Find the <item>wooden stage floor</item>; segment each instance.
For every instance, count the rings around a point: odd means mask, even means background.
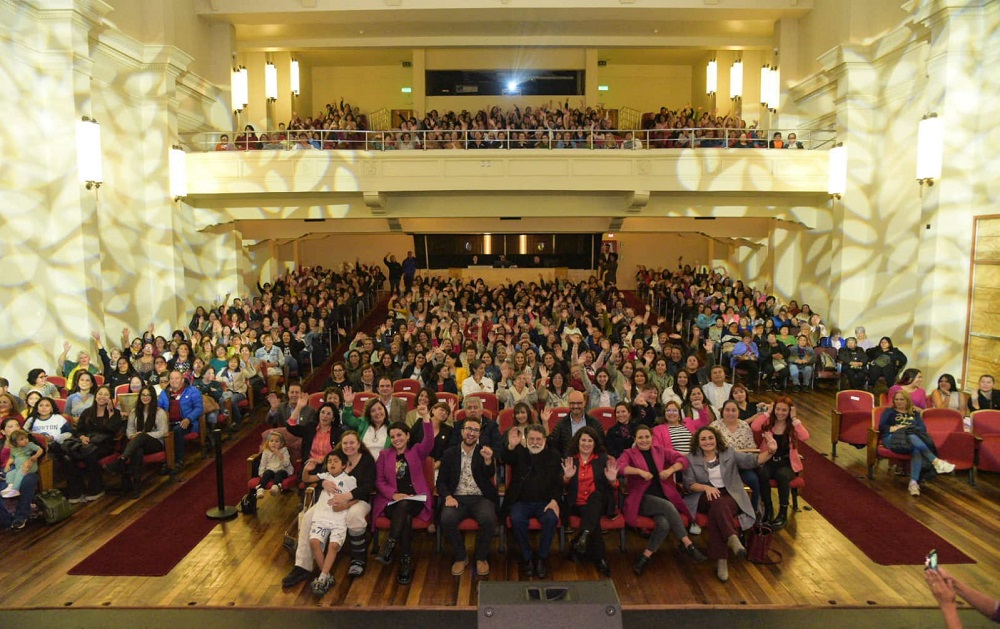
[[[336,586],[318,603],[305,585],[284,591],[279,582],[292,566],[292,558],[281,546],[283,530],[294,516],[298,500],[293,494],[263,499],[258,515],[220,524],[164,578],[68,576],[66,572],[171,491],[183,491],[185,486],[163,480],[137,502],[113,496],[79,507],[71,519],[53,528],[33,521],[24,531],[1,533],[0,609],[78,608],[295,608],[340,607],[358,609],[397,607],[438,607],[471,609],[477,606],[477,584],[470,571],[460,578],[450,576],[450,553],[435,554],[432,536],[419,535],[416,544],[416,577],[410,586],[396,585],[394,568],[371,562],[364,577],[352,581],[346,577],[347,562],[343,556],[335,567]],[[639,611],[669,607],[802,609],[859,608],[934,608],[919,566],[881,566],[872,562],[815,511],[803,510],[792,517],[789,526],[777,535],[774,547],[784,555],[780,565],[767,566],[731,561],[729,584],[716,581],[712,561],[697,566],[675,554],[671,537],[640,579],[631,572],[631,563],[644,544],[639,537],[629,532],[627,554],[617,551],[617,538],[608,537],[609,559],[623,608]],[[866,484],[977,560],[976,564],[954,566],[953,573],[986,592],[1000,594],[1000,551],[996,543],[1000,519],[1000,480],[997,475],[981,474],[976,488],[968,486],[965,475],[942,477],[927,485],[919,499],[906,495],[906,478],[888,476],[883,462],[874,482]],[[827,390],[796,395],[799,411],[812,435],[810,444],[820,452],[829,452],[829,413],[834,396]],[[586,580],[599,578],[593,566],[554,556],[550,563],[552,580]],[[519,579],[516,557],[493,554],[491,580]],[[842,445],[837,463],[859,476],[865,473],[864,452]],[[906,543],[884,530],[885,543]],[[991,523],[990,531],[970,525],[970,521]]]

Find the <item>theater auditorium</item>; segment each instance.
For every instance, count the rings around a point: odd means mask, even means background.
[[[1000,593],[1000,551],[994,541],[1000,514],[1000,339],[1000,137],[1000,2],[979,0],[0,0],[4,168],[0,168],[0,445],[0,625],[5,627],[256,626],[488,627],[530,621],[553,627],[746,626],[990,627]]]

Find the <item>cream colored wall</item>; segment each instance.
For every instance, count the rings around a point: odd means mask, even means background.
[[[847,330],[864,324],[872,337],[887,335],[929,379],[946,372],[961,377],[965,338],[973,216],[995,213],[1000,161],[985,135],[995,132],[989,122],[999,114],[1000,81],[989,69],[1000,57],[1000,40],[993,36],[1000,28],[1000,8],[993,2],[980,9],[975,2],[959,2],[949,9],[927,0],[914,3],[912,19],[901,21],[893,32],[871,46],[844,44],[820,59],[825,71],[810,81],[795,105],[804,118],[820,118],[830,113],[816,106],[832,103],[838,127],[849,154],[848,189],[843,198],[830,206],[829,221],[819,220],[820,228],[795,235],[778,231],[770,238],[769,263],[774,265],[779,293],[814,301],[828,293],[827,320]],[[914,179],[918,122],[923,113],[934,110],[946,121],[942,179],[932,188],[920,190]],[[894,13],[888,10],[872,12],[881,20]],[[810,19],[819,19],[830,6],[824,5]],[[802,34],[805,41],[822,28]],[[869,23],[864,28],[877,29],[883,25]]]
[[[430,48],[426,50],[426,69],[431,70],[462,70],[523,69],[576,70],[586,68],[585,48],[523,48],[511,47],[509,48],[456,48],[438,49]]]
[[[114,10],[107,18],[126,34],[143,43],[175,46],[193,57],[189,70],[219,85],[228,85],[228,70],[231,65],[231,54],[234,49],[234,38],[228,36],[229,26],[224,24],[214,24],[199,18],[195,11],[198,0],[105,0]]]
[[[660,107],[666,106],[670,109],[678,109],[691,104],[692,84],[692,68],[687,66],[624,65],[612,64],[598,69],[597,75],[598,83],[609,87],[608,91],[599,93],[598,100],[607,107],[613,109],[627,106],[637,109],[641,112],[659,111]]]
[[[0,327],[6,331],[0,350],[4,376],[18,384],[31,367],[55,368],[54,357],[65,340],[75,349],[92,348],[90,332],[97,331],[116,346],[123,326],[137,332],[152,321],[159,331],[174,329],[187,318],[195,303],[210,303],[215,296],[239,285],[219,270],[230,266],[220,253],[220,237],[195,232],[190,209],[169,199],[166,163],[167,149],[176,142],[182,112],[188,125],[208,124],[188,116],[192,111],[211,116],[217,91],[187,70],[191,59],[175,48],[145,45],[99,22],[107,6],[95,0],[81,0],[49,11],[0,3],[0,23],[8,26],[9,43],[0,59],[0,74],[13,78],[19,98],[0,101],[0,115],[20,123],[0,129],[0,145],[5,146],[5,167],[0,170],[0,232],[5,274],[0,286]],[[76,122],[85,114],[101,122],[104,183],[99,189],[87,190],[78,182],[76,154]]]
[[[320,238],[300,241],[300,249],[301,263],[305,266],[313,266],[320,265],[326,268],[339,268],[344,261],[352,264],[359,259],[364,263],[380,262],[389,253],[395,255],[398,261],[402,261],[408,251],[414,250],[413,236],[403,234],[387,234],[375,236],[368,235],[360,237],[352,234],[334,234]]]
[[[635,289],[635,273],[638,265],[642,264],[649,268],[668,268],[672,270],[677,268],[678,257],[683,256],[685,263],[698,264],[707,264],[709,260],[709,239],[703,235],[690,233],[682,234],[654,233],[614,232],[615,236],[611,238],[605,234],[605,240],[612,240],[618,243],[619,260],[618,283],[624,289]]]
[[[388,109],[408,109],[413,107],[412,94],[401,94],[401,88],[405,86],[412,87],[413,80],[412,69],[397,65],[388,65],[338,67],[330,66],[317,66],[312,68],[311,75],[313,87],[313,94],[311,104],[311,113],[315,114],[326,111],[326,103],[337,104],[342,98],[366,114],[384,107]]]
[[[813,9],[799,21],[798,51],[781,51],[782,55],[795,54],[797,58],[796,68],[799,74],[782,75],[783,80],[795,82],[812,74],[820,69],[819,57],[833,48],[843,43],[859,43],[897,27],[908,16],[901,8],[902,2],[898,0],[814,0]]]

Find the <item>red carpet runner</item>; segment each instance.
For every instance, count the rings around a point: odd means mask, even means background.
[[[70,575],[107,576],[165,576],[218,524],[205,516],[206,510],[216,505],[216,477],[214,463],[198,472],[150,510],[69,571]],[[229,505],[237,504],[246,491],[246,459],[258,450],[263,426],[251,426],[248,433],[224,454],[225,497]],[[370,331],[385,318],[386,311],[386,298],[381,298],[353,332],[360,330]],[[311,392],[320,390],[329,373],[332,361],[328,360],[325,364],[317,368],[306,388]],[[345,343],[333,351],[339,361],[349,345]]]
[[[802,497],[829,522],[872,560],[881,565],[922,565],[928,552],[934,548],[938,551],[940,564],[975,563],[972,559],[925,526],[877,494],[840,467],[805,444],[800,442],[798,446],[805,459],[806,471],[806,486],[802,491]]]
[[[164,576],[194,548],[218,523],[206,517],[205,512],[216,505],[216,475],[214,461],[182,484],[162,501],[69,571],[70,575],[109,576]],[[231,505],[237,504],[246,491],[246,459],[259,449],[261,428],[256,426],[249,428],[250,432],[224,454],[225,501]]]

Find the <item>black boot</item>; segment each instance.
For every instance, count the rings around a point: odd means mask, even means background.
[[[573,550],[580,555],[586,554],[589,540],[591,533],[589,530],[583,530],[579,537],[573,544]]]
[[[534,574],[534,561],[530,558],[522,561],[520,573],[523,578],[531,578]]]
[[[633,572],[637,575],[641,575],[645,569],[650,559],[650,557],[644,554],[640,554],[633,566]]]
[[[394,548],[395,550],[396,541],[391,538],[387,539],[376,558],[376,560],[384,565],[388,565],[392,563]]]
[[[348,544],[350,548],[350,566],[348,570],[348,576],[353,577],[363,576],[366,567],[368,542],[366,534],[358,535],[354,535],[348,534]]]
[[[400,565],[397,577],[397,582],[403,585],[407,585],[411,583],[413,576],[413,569],[412,556],[409,554],[402,554]]]
[[[548,571],[547,558],[538,557],[536,563],[535,568],[535,572],[538,578],[544,580],[548,577]]]
[[[772,529],[779,530],[785,527],[787,523],[787,512],[788,508],[786,504],[779,507],[779,508],[777,517],[771,522]]]
[[[765,505],[763,516],[761,522],[766,524],[770,524],[773,519],[773,505]]]
[[[595,567],[602,576],[607,577],[611,577],[611,571],[609,565],[605,559],[599,559],[594,562]]]

